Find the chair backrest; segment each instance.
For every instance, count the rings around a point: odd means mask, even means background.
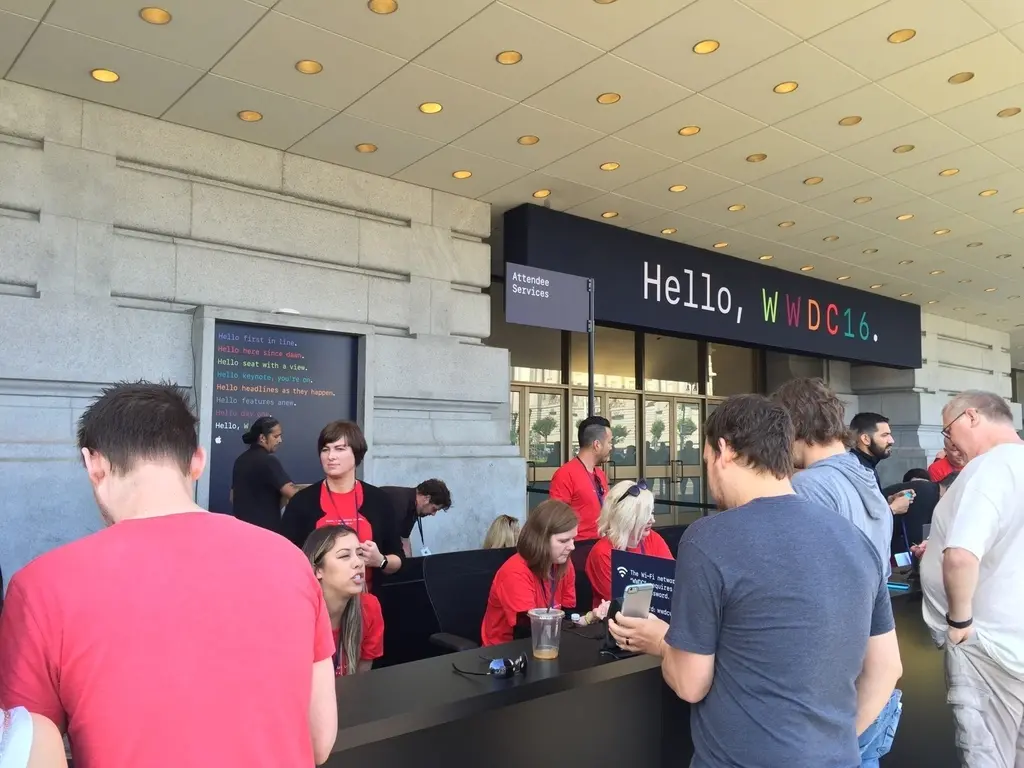
[[[481,626],[494,576],[503,563],[516,551],[512,548],[500,549],[475,550],[433,555],[424,559],[423,570],[427,593],[437,619],[439,631],[456,635],[479,643]]]
[[[660,527],[656,529],[665,541],[675,558],[680,540],[688,525],[680,525]]]
[[[423,574],[423,564],[427,558],[406,558],[399,572],[389,575],[380,575],[375,579],[374,592],[380,601],[385,626],[384,647],[384,656],[375,663],[376,668],[415,661],[437,655],[438,651],[430,642],[430,635],[440,630],[427,592]]]
[[[585,540],[576,542],[571,558],[575,570],[576,592],[576,611],[582,615],[591,610],[593,599],[593,590],[585,571],[586,561],[596,540]]]

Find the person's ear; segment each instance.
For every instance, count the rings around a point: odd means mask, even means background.
[[[110,466],[108,461],[101,454],[92,452],[86,448],[82,448],[81,452],[86,471],[91,483],[95,486],[97,485],[110,474]]]
[[[201,476],[205,468],[207,461],[207,453],[203,447],[199,445],[191,460],[189,470],[189,477],[192,482],[196,482]]]

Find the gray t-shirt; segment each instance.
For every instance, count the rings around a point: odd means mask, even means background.
[[[770,768],[812,764],[819,768],[854,768],[861,764],[855,727],[856,703],[855,680],[860,673],[869,637],[894,630],[894,621],[883,564],[868,538],[848,521],[821,506],[792,495],[759,499],[689,525],[678,548],[671,623],[666,639],[672,648],[702,655],[715,655],[714,678],[706,699],[692,707],[691,729],[695,752],[692,768]]]

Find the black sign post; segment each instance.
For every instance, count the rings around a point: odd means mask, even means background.
[[[506,322],[569,331],[588,333],[588,410],[591,417],[595,412],[594,371],[595,357],[594,279],[572,275],[518,264],[506,263],[505,308]]]

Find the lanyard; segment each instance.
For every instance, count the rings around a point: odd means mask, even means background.
[[[358,527],[359,521],[362,516],[360,512],[363,500],[362,486],[357,482],[353,490],[355,495],[354,499],[356,511],[355,517],[351,522],[340,514],[334,492],[332,492],[325,482],[323,486],[336,520],[358,532]]]
[[[641,555],[645,555],[645,544],[646,536],[640,541],[639,546],[639,552]]]
[[[576,459],[584,468],[587,473],[590,477],[594,486],[594,489],[600,505],[603,505],[605,493],[604,489],[596,473],[596,466],[594,472],[590,472],[577,454]]]
[[[901,521],[903,536],[905,542],[907,547],[907,551],[911,553],[911,542],[908,533],[906,522],[901,515]]]
[[[556,573],[553,567],[549,582],[550,592],[549,590],[548,609],[549,611],[554,608],[557,586]],[[543,591],[543,584],[542,589]]]
[[[421,519],[417,513],[416,523],[421,541],[421,547],[426,548],[425,538],[423,532]]]

